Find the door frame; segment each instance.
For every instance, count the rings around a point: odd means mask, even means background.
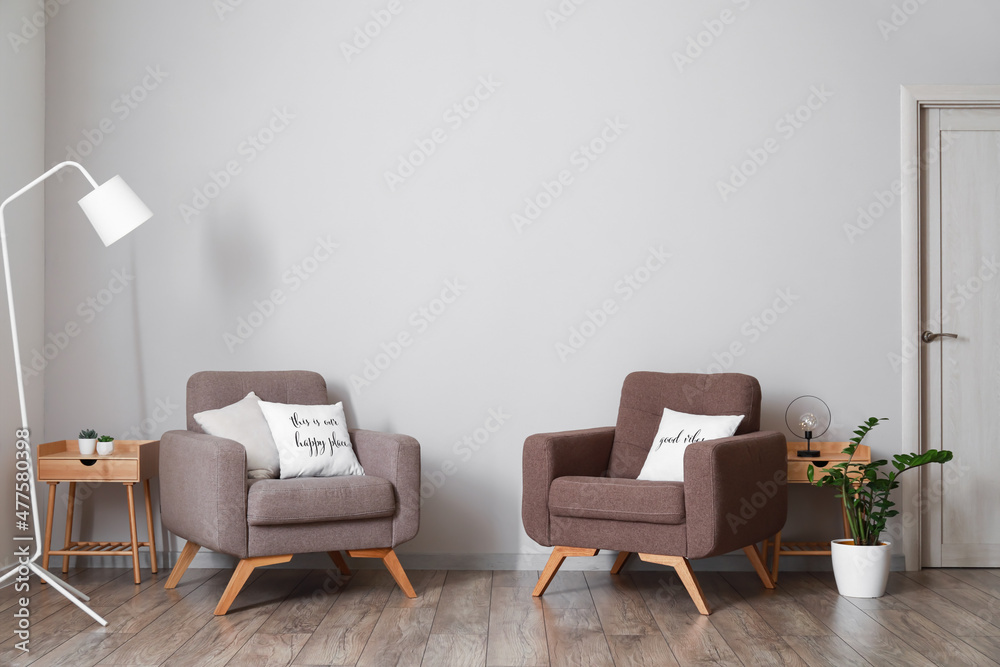
[[[901,423],[902,453],[911,451],[915,442],[917,452],[924,452],[921,392],[923,378],[919,336],[923,329],[921,319],[921,227],[923,195],[919,169],[922,146],[921,110],[932,108],[1000,108],[1000,85],[902,85],[901,90],[901,168],[902,334],[902,400]],[[923,482],[921,474],[912,474],[901,478],[902,500],[902,538],[906,570],[919,570],[922,565],[922,516],[920,500],[923,496]]]

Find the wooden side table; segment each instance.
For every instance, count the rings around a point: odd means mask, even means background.
[[[77,440],[64,440],[38,445],[38,480],[48,482],[49,490],[43,553],[43,567],[47,569],[50,555],[63,556],[62,573],[68,573],[69,556],[123,555],[132,557],[135,583],[140,584],[140,573],[138,555],[140,547],[149,547],[152,573],[158,573],[153,527],[149,480],[158,474],[158,455],[159,441],[115,440],[113,453],[105,456],[95,454],[88,456],[81,455]],[[130,521],[130,542],[73,541],[71,537],[76,489],[77,482],[94,483],[120,483],[126,486]],[[69,482],[65,546],[60,550],[51,550],[52,528],[57,484]],[[133,487],[138,481],[144,485],[145,505],[149,542],[139,542],[137,538],[136,516]]]
[[[826,470],[835,465],[847,461],[849,457],[841,452],[851,443],[847,442],[813,442],[812,447],[820,451],[820,456],[812,458],[798,456],[797,451],[806,449],[806,442],[787,442],[788,483],[799,484],[809,484],[807,471],[810,464],[815,467],[814,479],[819,479],[829,474]],[[764,540],[762,548],[762,561],[767,562],[769,547],[771,550],[772,563],[771,574],[772,581],[777,582],[780,557],[792,555],[799,556],[831,556],[830,542],[782,542],[780,530],[773,538]],[[870,446],[860,445],[853,456],[853,463],[867,464],[871,462]],[[851,537],[847,514],[841,503],[843,514],[844,537]]]

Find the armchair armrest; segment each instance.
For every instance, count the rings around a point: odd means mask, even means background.
[[[777,533],[785,524],[787,513],[787,451],[785,438],[781,433],[761,431],[742,435],[690,444],[684,452],[684,488],[689,558],[703,558],[742,548]]]
[[[550,546],[549,493],[551,482],[558,477],[569,476],[603,476],[608,468],[615,431],[615,427],[602,427],[589,429],[532,435],[526,439],[523,450],[522,467],[522,519],[525,530],[532,539],[544,546]]]
[[[420,447],[418,442],[410,436],[350,428],[349,432],[359,461],[367,474],[389,480],[393,484],[397,497],[397,509],[393,517],[392,548],[414,538],[419,528],[420,502]]]
[[[161,521],[167,529],[181,537],[209,549],[241,558],[247,558],[247,494],[246,451],[243,445],[233,440],[187,431],[175,430],[164,433],[160,438],[159,465]]]

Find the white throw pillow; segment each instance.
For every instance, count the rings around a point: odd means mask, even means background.
[[[331,405],[293,405],[261,401],[260,406],[278,450],[281,479],[300,477],[323,477],[349,475],[364,475],[364,470],[356,458],[348,432],[342,403]]]
[[[637,478],[639,480],[684,482],[684,451],[689,444],[732,436],[743,419],[744,415],[734,416],[716,416],[696,415],[679,412],[664,408],[659,428],[642,469]]]
[[[199,412],[192,416],[206,434],[233,440],[243,445],[247,452],[247,476],[251,478],[264,479],[277,478],[279,473],[279,460],[278,451],[269,427],[259,406],[260,399],[251,391],[244,399],[223,408]]]

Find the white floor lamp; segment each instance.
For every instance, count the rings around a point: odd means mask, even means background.
[[[133,230],[151,217],[152,213],[119,176],[115,176],[102,185],[98,184],[80,164],[67,160],[53,167],[6,199],[0,206],[0,242],[2,253],[19,396],[22,427],[18,431],[29,432],[24,385],[17,332],[5,223],[3,212],[9,203],[63,168],[74,167],[82,173],[94,189],[78,202],[105,245],[109,246]],[[107,621],[90,609],[82,600],[89,600],[88,596],[54,576],[35,562],[42,554],[42,541],[34,480],[29,485],[34,534],[35,550],[30,559],[22,560],[0,577],[1,583],[26,569],[33,572],[101,624],[107,626]],[[29,469],[34,477],[34,468],[31,455],[30,435],[22,439],[28,440],[27,457]]]

